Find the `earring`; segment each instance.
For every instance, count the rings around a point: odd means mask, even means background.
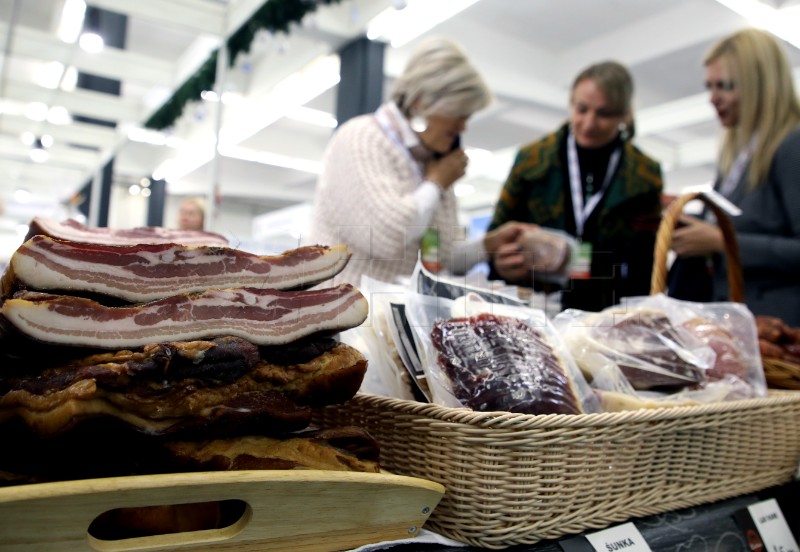
[[[623,142],[628,140],[629,136],[629,132],[628,127],[625,123],[620,123],[618,127],[620,137]]]
[[[425,118],[418,115],[416,115],[411,117],[410,121],[410,125],[413,130],[418,133],[424,132],[427,128],[427,122]]]

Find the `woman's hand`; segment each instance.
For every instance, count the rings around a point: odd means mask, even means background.
[[[524,255],[520,239],[526,231],[538,228],[537,225],[513,221],[509,221],[488,233],[484,238],[484,248],[492,258],[495,270],[502,279],[508,282],[520,282],[527,283],[531,275],[531,268]]]
[[[721,230],[715,225],[700,220],[692,216],[682,215],[678,222],[684,225],[674,229],[672,236],[671,249],[679,256],[695,256],[716,253],[724,251],[724,238]]]
[[[449,189],[453,184],[457,180],[465,175],[468,161],[468,158],[464,150],[459,148],[451,152],[439,159],[432,159],[428,162],[426,170],[426,179],[436,183],[443,190]]]
[[[519,239],[526,230],[538,228],[537,225],[513,221],[509,221],[491,231],[486,233],[483,239],[484,249],[491,257],[503,244],[515,243]]]

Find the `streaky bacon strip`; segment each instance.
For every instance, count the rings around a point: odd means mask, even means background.
[[[316,290],[287,291],[240,288],[213,290],[195,294],[180,294],[147,303],[121,307],[106,307],[95,301],[78,297],[25,291],[17,293],[2,304],[2,313],[7,321],[26,336],[45,343],[111,349],[138,347],[157,341],[184,341],[227,335],[241,337],[259,345],[281,345],[320,332],[334,333],[360,325],[367,317],[368,303],[362,294],[349,283],[336,287]]]
[[[67,291],[90,292],[116,297],[131,302],[146,302],[177,294],[217,289],[245,287],[277,289],[297,289],[311,286],[331,278],[343,269],[351,255],[346,245],[332,246],[304,246],[274,256],[260,256],[227,247],[189,246],[174,244],[106,245],[57,240],[38,234],[21,245],[13,255],[3,285],[3,295],[8,296],[18,288]]]
[[[41,217],[35,217],[30,224],[26,240],[36,235],[43,235],[63,240],[85,243],[124,245],[167,243],[177,243],[185,245],[227,246],[230,242],[223,236],[216,233],[200,231],[186,231],[169,229],[161,227],[139,227],[131,229],[114,229],[103,227],[89,227],[73,219],[61,222]]]

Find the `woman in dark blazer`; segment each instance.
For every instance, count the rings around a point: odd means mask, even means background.
[[[777,316],[792,326],[800,326],[800,102],[795,91],[791,67],[778,41],[769,33],[756,29],[746,29],[728,37],[713,46],[705,58],[706,86],[724,131],[715,188],[742,210],[742,214],[732,218],[740,251],[745,284],[745,302],[754,314]],[[672,247],[679,259],[710,254],[713,263],[713,300],[727,301],[728,293],[723,236],[714,222],[685,216],[680,220],[686,225],[673,231]]]

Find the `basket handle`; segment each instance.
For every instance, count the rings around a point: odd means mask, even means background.
[[[716,216],[718,225],[723,234],[727,264],[729,295],[730,302],[744,303],[744,282],[738,245],[734,228],[727,214],[715,203],[699,192],[692,192],[680,196],[671,203],[663,215],[657,232],[653,267],[651,279],[651,295],[659,293],[665,293],[667,288],[667,256],[672,242],[672,233],[685,205],[690,201],[697,199],[701,200]]]

